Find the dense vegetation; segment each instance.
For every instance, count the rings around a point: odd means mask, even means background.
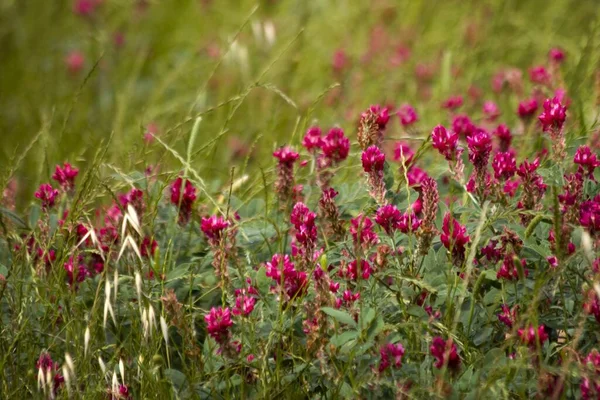
[[[600,398],[600,186],[596,180],[600,145],[600,60],[597,4],[593,1],[327,1],[159,1],[80,0],[38,2],[5,1],[0,6],[1,73],[0,232],[0,398],[483,398]]]

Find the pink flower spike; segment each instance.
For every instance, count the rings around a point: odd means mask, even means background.
[[[335,162],[340,162],[346,159],[348,156],[350,148],[350,141],[344,134],[343,130],[339,128],[332,128],[322,140],[321,144],[321,148],[325,157]]]
[[[528,119],[534,116],[537,111],[539,106],[537,100],[533,98],[522,101],[519,103],[518,110],[518,114],[520,118],[524,119]]]
[[[394,148],[394,161],[403,162],[407,165],[409,165],[413,158],[415,153],[414,152],[407,143],[403,142],[396,142]]]
[[[85,57],[83,53],[79,51],[72,51],[65,57],[65,62],[67,69],[70,74],[75,75],[79,73],[83,69],[85,62]]]
[[[439,369],[443,368],[446,364],[449,369],[456,371],[460,368],[460,358],[458,355],[456,346],[451,339],[445,340],[440,337],[434,337],[430,349],[431,354],[436,360],[434,366]]]
[[[373,145],[368,148],[363,152],[361,157],[362,161],[363,169],[366,173],[375,172],[379,172],[383,171],[384,167],[385,160],[385,156],[378,147]]]
[[[415,110],[411,105],[407,104],[403,104],[399,109],[397,113],[398,116],[402,125],[405,127],[413,125],[414,123],[418,121],[418,116]]]
[[[463,105],[463,97],[459,95],[454,95],[445,100],[442,104],[442,107],[451,111],[457,109]]]
[[[222,217],[217,215],[213,215],[208,218],[202,218],[201,223],[201,229],[211,245],[218,246],[220,242],[224,235],[226,229],[229,227],[230,223]]]
[[[500,111],[497,104],[495,102],[491,101],[486,101],[483,106],[483,112],[487,120],[491,122],[496,120],[500,115]]]
[[[566,119],[566,106],[563,106],[557,98],[545,99],[543,106],[543,111],[539,118],[539,119],[542,124],[544,131],[558,130],[559,132],[562,128]]]
[[[566,57],[564,50],[558,47],[550,49],[550,50],[548,54],[549,60],[554,63],[557,64],[562,64],[564,61]]]
[[[56,189],[53,189],[50,184],[41,184],[39,188],[35,193],[35,197],[41,201],[42,210],[47,211],[53,207],[54,207],[56,199],[60,192]]]
[[[530,80],[534,83],[542,85],[548,85],[551,80],[551,76],[544,66],[534,66],[529,71]]]
[[[451,131],[446,130],[445,126],[439,125],[433,129],[432,134],[432,143],[433,147],[439,151],[447,160],[451,160],[455,157],[457,152],[458,134]]]
[[[291,149],[291,148],[286,146],[279,149],[273,152],[273,156],[278,159],[279,164],[289,167],[293,166],[293,165],[298,158],[299,154]]]
[[[71,191],[74,187],[74,181],[77,176],[79,171],[77,168],[73,168],[70,163],[64,163],[62,167],[58,165],[56,166],[54,174],[52,175],[52,179],[58,182],[61,187],[67,192]]]
[[[308,129],[303,139],[302,145],[310,152],[313,153],[322,146],[322,133],[321,129],[317,126],[313,126]]]

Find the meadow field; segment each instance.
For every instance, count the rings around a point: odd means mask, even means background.
[[[600,399],[600,186],[595,169],[600,166],[600,6],[595,0],[352,0],[0,0],[0,399],[480,399]]]

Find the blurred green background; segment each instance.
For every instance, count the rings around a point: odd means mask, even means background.
[[[448,122],[448,115],[439,105],[450,94],[462,94],[468,100],[461,111],[478,118],[482,101],[490,98],[502,106],[502,122],[516,122],[517,97],[490,91],[491,79],[502,67],[521,67],[525,82],[529,66],[547,63],[547,51],[556,45],[566,50],[567,58],[564,67],[565,88],[574,101],[570,112],[583,122],[584,133],[595,126],[595,71],[599,66],[598,0],[507,0],[343,1],[323,0],[219,1],[86,0],[92,12],[77,1],[0,0],[0,183],[5,186],[12,175],[17,179],[21,209],[28,205],[37,184],[50,179],[55,163],[69,161],[84,170],[99,147],[109,144],[106,162],[128,171],[142,171],[149,165],[160,164],[163,170],[176,170],[182,167],[158,141],[144,139],[148,129],[181,154],[185,153],[194,118],[203,116],[191,163],[207,180],[225,181],[229,176],[231,167],[272,168],[271,151],[285,142],[298,146],[305,127],[316,122],[326,128],[339,124],[354,141],[357,115],[372,103],[395,105],[410,102],[419,112],[421,133],[426,135],[435,124]],[[482,89],[485,97],[469,99],[473,87]],[[396,119],[388,134],[400,136],[400,127]]]

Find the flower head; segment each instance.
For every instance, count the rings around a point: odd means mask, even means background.
[[[350,141],[344,134],[342,129],[335,127],[328,132],[322,140],[321,144],[321,148],[325,157],[335,162],[340,162],[344,160],[348,157],[350,146]]]
[[[489,156],[491,152],[492,148],[492,144],[491,137],[488,132],[482,129],[478,129],[473,135],[467,137],[467,141],[469,152],[469,160],[473,163],[476,168],[485,168],[488,162]]]
[[[171,187],[171,195],[170,199],[172,204],[179,207],[179,223],[183,225],[189,222],[193,206],[196,199],[196,189],[190,181],[186,179],[184,186],[182,177],[178,177]]]
[[[231,319],[231,312],[228,307],[220,308],[212,307],[209,313],[204,317],[207,324],[207,330],[209,335],[216,341],[221,344],[222,344],[228,340],[230,336],[229,328],[233,325],[233,321]]]
[[[544,66],[536,66],[529,69],[530,80],[534,83],[542,85],[546,85],[550,83],[551,77],[550,73],[548,72]]]
[[[400,368],[402,364],[402,358],[405,352],[405,351],[401,343],[395,344],[389,343],[381,347],[380,352],[380,356],[381,358],[378,370],[380,373],[384,371],[389,367],[392,366],[395,368]]]
[[[498,106],[495,102],[491,101],[486,101],[483,105],[483,112],[485,116],[488,121],[495,121],[500,114],[500,111]]]
[[[527,345],[531,348],[536,348],[539,339],[539,344],[542,345],[549,338],[544,325],[541,325],[536,328],[531,324],[529,327],[518,329],[517,333],[523,344]]]
[[[284,166],[291,167],[295,163],[299,156],[299,154],[289,147],[285,146],[273,152],[273,156],[278,159],[279,164]]]
[[[452,123],[452,128],[455,133],[462,137],[469,137],[475,132],[477,128],[468,116],[463,114],[459,114],[454,117]]]
[[[513,153],[509,152],[498,152],[494,157],[492,164],[493,169],[495,178],[498,179],[506,180],[512,177],[516,172],[516,161]]]
[[[455,96],[451,96],[445,100],[442,104],[442,107],[449,110],[455,110],[462,106],[463,104],[463,97],[459,95],[453,95]]]
[[[497,315],[500,322],[504,323],[508,328],[512,328],[516,320],[517,316],[517,308],[516,306],[511,310],[507,304],[503,304],[501,307],[501,311],[502,312]]]
[[[439,151],[447,160],[451,160],[455,157],[457,153],[458,134],[451,131],[446,130],[445,126],[439,125],[433,129],[432,134],[432,143],[433,147]]]
[[[510,129],[505,124],[501,124],[495,129],[494,134],[497,138],[499,143],[500,151],[507,152],[511,144],[512,140],[512,135]]]
[[[415,110],[411,105],[407,104],[403,104],[399,109],[397,113],[398,116],[402,125],[405,127],[413,125],[414,123],[418,121],[418,116]]]
[[[367,173],[376,172],[382,172],[384,168],[385,156],[377,146],[373,145],[363,151],[361,159],[362,159],[363,170]]]
[[[465,248],[466,244],[470,242],[470,238],[467,234],[466,227],[461,225],[457,220],[453,218],[449,212],[444,215],[441,237],[440,237],[443,244],[447,249],[452,251],[453,258],[457,264],[461,263],[464,258]]]
[[[537,101],[534,97],[523,101],[519,103],[518,108],[518,114],[520,118],[524,119],[528,119],[532,117],[537,111],[539,106]]]
[[[434,337],[430,349],[431,354],[436,360],[434,366],[439,369],[443,368],[446,365],[449,369],[453,370],[457,370],[460,366],[460,358],[458,355],[456,346],[451,339],[445,340],[440,337]]]
[[[74,181],[77,176],[79,171],[77,168],[73,168],[70,163],[64,163],[62,167],[59,165],[56,166],[54,174],[52,175],[52,179],[58,182],[61,187],[66,191],[71,191],[74,187]]]
[[[564,124],[566,117],[566,106],[563,106],[559,100],[555,96],[554,98],[545,100],[543,106],[543,111],[539,118],[539,119],[542,124],[544,131],[556,130],[560,131]]]
[[[564,61],[566,56],[564,50],[558,47],[549,50],[548,56],[550,61],[556,64],[560,64]]]
[[[52,208],[55,204],[56,199],[59,194],[59,190],[52,188],[51,184],[41,184],[39,188],[35,193],[35,197],[39,199],[43,210],[47,210]]]
[[[387,234],[391,234],[397,229],[401,218],[401,214],[395,205],[388,204],[379,208],[376,213],[375,222],[381,226],[385,230]]]
[[[201,221],[201,229],[204,234],[212,245],[218,245],[223,237],[226,230],[229,227],[230,223],[222,217],[217,215],[213,215],[205,219],[204,216]]]
[[[597,155],[591,151],[591,149],[587,146],[580,146],[575,154],[573,162],[579,165],[580,170],[586,171],[588,175],[592,178],[595,168],[600,166],[600,160],[597,159]]]
[[[302,145],[310,152],[314,152],[322,146],[322,132],[321,128],[317,126],[313,126],[308,129],[303,139]]]
[[[407,166],[410,164],[414,156],[414,152],[407,143],[403,142],[396,142],[394,148],[394,161],[404,162]]]
[[[379,240],[377,234],[373,230],[373,224],[372,220],[367,217],[362,215],[358,215],[358,216],[350,220],[350,232],[353,238],[355,245],[359,244],[365,246],[377,244]]]

